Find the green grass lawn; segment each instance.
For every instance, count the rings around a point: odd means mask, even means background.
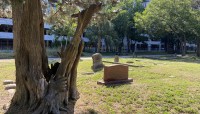
[[[78,87],[80,94],[80,98],[77,103],[76,108],[76,113],[89,113],[93,114],[97,113],[104,114],[120,114],[118,113],[127,114],[156,114],[160,113],[165,114],[170,114],[185,113],[189,114],[193,113],[200,114],[200,61],[198,58],[185,58],[169,60],[156,60],[136,58],[131,59],[120,59],[120,62],[125,63],[128,61],[134,62],[133,65],[140,66],[145,66],[143,67],[129,67],[129,77],[134,79],[133,83],[129,84],[114,86],[107,86],[97,85],[98,80],[102,79],[103,75],[103,71],[98,72],[92,75],[83,75],[83,73],[88,72],[92,72],[91,68],[92,62],[91,60],[84,60],[80,62],[78,70]],[[13,79],[14,75],[14,61],[9,62],[0,62],[0,80],[1,82],[6,79]],[[5,96],[2,84],[0,86],[1,97]],[[113,61],[112,57],[111,59],[103,59],[109,61]]]

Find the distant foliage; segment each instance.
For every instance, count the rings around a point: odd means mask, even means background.
[[[200,22],[200,17],[198,7],[199,9],[198,2],[199,1],[185,0],[151,0],[150,4],[147,7],[144,12],[140,13],[136,13],[135,20],[137,29],[138,29],[153,36],[154,37],[161,37],[167,33],[171,33],[175,36],[178,37],[182,37],[180,36],[185,35],[188,37],[199,34],[199,24],[196,24]]]

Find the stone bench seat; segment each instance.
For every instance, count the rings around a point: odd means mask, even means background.
[[[16,89],[16,84],[9,84],[5,85],[5,90],[14,89]]]
[[[15,84],[16,83],[12,80],[4,80],[3,83],[3,85],[11,84]]]

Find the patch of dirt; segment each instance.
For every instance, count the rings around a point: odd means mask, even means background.
[[[13,93],[9,94],[9,92],[5,90],[4,91],[0,91],[1,95],[0,93],[0,114],[4,114],[6,110],[5,111],[5,107],[7,109],[14,94]],[[87,105],[82,99],[85,97],[81,95],[81,97],[77,102],[75,108],[75,114],[90,114],[90,113],[94,114],[98,113],[93,109],[89,109],[91,108],[87,107]]]
[[[75,107],[75,111],[74,114],[96,114],[99,112],[97,111],[96,110],[91,108],[90,106],[92,105],[90,104],[89,103],[84,101],[84,100],[86,97],[85,98],[83,94],[80,94],[80,98],[79,99],[76,103]]]
[[[9,108],[8,107],[8,105],[9,105],[12,98],[12,94],[11,96],[5,89],[5,91],[1,91],[0,98],[0,114],[4,114],[5,112],[5,108]],[[7,107],[5,107],[5,106],[6,106]]]

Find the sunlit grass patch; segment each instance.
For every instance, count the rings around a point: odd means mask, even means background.
[[[79,100],[83,99],[86,103],[87,108],[91,109],[91,108],[97,112],[110,114],[115,113],[128,113],[126,114],[135,113],[147,114],[164,113],[200,113],[200,106],[199,102],[200,96],[199,90],[200,86],[199,79],[200,69],[199,71],[200,65],[199,63],[188,61],[184,62],[183,60],[179,61],[179,59],[175,60],[156,60],[136,58],[135,59],[131,58],[127,59],[121,58],[120,62],[128,65],[127,61],[132,61],[131,65],[142,66],[144,67],[129,67],[129,77],[134,78],[134,83],[130,84],[115,86],[105,86],[97,85],[95,81],[102,79],[103,75],[103,71],[98,72],[93,75],[87,76],[79,75],[78,80],[78,85],[80,93],[84,96]],[[92,61],[82,61],[79,66],[79,71],[91,71]],[[103,59],[106,61],[113,61],[113,58],[109,59]],[[109,63],[105,63],[105,65],[109,65]]]

